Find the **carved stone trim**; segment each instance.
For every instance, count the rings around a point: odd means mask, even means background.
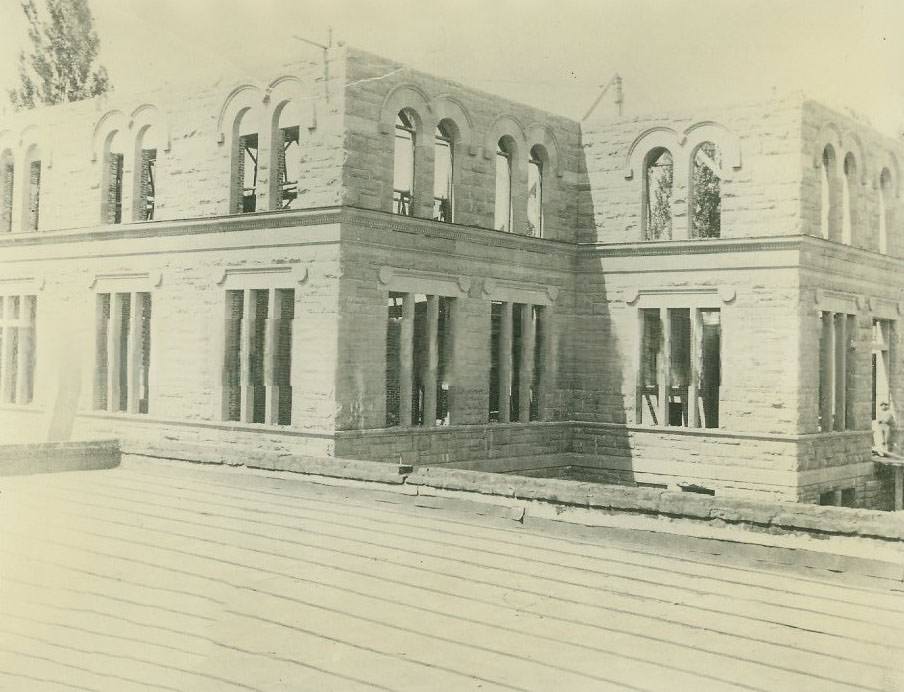
[[[130,292],[145,291],[162,286],[163,276],[162,272],[123,272],[108,272],[89,274],[88,288],[99,292],[126,291]]]
[[[46,278],[43,274],[25,277],[0,277],[0,296],[5,295],[15,295],[33,293],[41,291],[46,287]]]
[[[297,285],[303,285],[308,280],[308,270],[306,266],[298,263],[278,264],[226,267],[216,271],[212,280],[216,285],[231,288],[266,288],[270,287],[283,288],[292,288]]]
[[[701,286],[695,287],[684,286],[647,289],[628,288],[624,293],[626,303],[637,307],[694,308],[720,308],[722,304],[731,303],[736,297],[736,289],[732,286]]]
[[[471,278],[466,276],[456,276],[435,272],[382,266],[378,272],[379,283],[387,287],[390,291],[454,297],[466,296],[471,286]]]
[[[814,290],[814,303],[817,310],[821,312],[830,312],[842,314],[857,314],[862,310],[860,297],[854,294],[818,288]]]
[[[483,297],[487,299],[507,302],[547,306],[554,304],[559,294],[559,287],[544,284],[503,279],[486,278],[483,283],[482,290]]]

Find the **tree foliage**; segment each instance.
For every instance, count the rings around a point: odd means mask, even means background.
[[[694,207],[693,212],[693,237],[700,238],[719,238],[721,231],[721,186],[720,179],[713,167],[721,167],[721,155],[718,147],[709,141],[700,146],[696,153],[695,158],[693,172]]]
[[[46,19],[39,14],[34,0],[19,0],[28,24],[28,48],[19,53],[19,87],[8,92],[11,103],[16,110],[80,100],[105,93],[111,88],[105,67],[96,64],[100,41],[94,27],[93,16],[86,0],[46,0]]]
[[[671,204],[673,181],[673,162],[671,154],[666,149],[661,149],[648,161],[646,174],[647,196],[647,216],[645,232],[645,240],[666,240],[671,239],[672,225],[672,217]]]

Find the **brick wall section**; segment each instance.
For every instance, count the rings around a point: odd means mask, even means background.
[[[422,132],[418,132],[415,174],[415,216],[429,217],[432,212],[433,178],[433,131],[440,118],[449,117],[455,121],[463,140],[455,144],[454,189],[455,222],[493,228],[495,192],[495,147],[501,133],[512,132],[518,145],[513,183],[514,233],[526,233],[527,155],[535,143],[556,149],[557,161],[544,172],[544,237],[573,241],[576,222],[576,189],[580,169],[579,128],[576,122],[449,81],[421,73],[380,57],[358,51],[349,51],[346,123],[346,160],[345,177],[346,203],[372,209],[391,210],[394,130],[395,115],[402,106],[416,109],[422,121]]]

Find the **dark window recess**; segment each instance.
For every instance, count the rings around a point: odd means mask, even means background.
[[[96,321],[96,347],[94,401],[94,408],[100,410],[106,410],[108,406],[108,389],[107,385],[109,365],[109,358],[107,336],[111,312],[111,297],[109,293],[97,294]]]
[[[29,169],[29,184],[28,207],[28,230],[38,230],[39,226],[40,197],[41,177],[41,161],[31,161]]]
[[[280,209],[291,209],[298,196],[299,192],[298,186],[299,182],[299,126],[281,128],[282,147],[278,151],[278,160],[280,188]]]
[[[240,192],[237,211],[241,213],[248,213],[256,211],[256,192],[258,173],[258,133],[239,136],[238,167],[236,174],[236,180]]]
[[[395,129],[393,187],[393,213],[407,216],[411,216],[413,211],[412,204],[415,168],[415,143],[416,135],[414,121],[408,113],[402,111],[397,114]]]
[[[400,394],[401,364],[401,335],[403,314],[404,294],[394,292],[389,294],[387,307],[386,356],[386,426],[391,427],[400,425],[400,415],[401,398]]]
[[[9,232],[12,228],[12,209],[14,189],[14,165],[10,162],[5,162],[2,167],[2,187],[0,187],[0,194],[2,194],[2,207],[0,207],[0,231]]]
[[[139,212],[141,220],[149,221],[154,219],[156,203],[156,165],[157,149],[147,149],[141,151],[141,164],[140,197]]]
[[[106,205],[106,223],[117,224],[122,222],[122,194],[123,172],[123,154],[110,152],[108,155],[108,181]]]
[[[499,382],[499,345],[502,326],[503,306],[501,302],[492,302],[491,308],[490,351],[489,390],[489,422],[499,422],[500,395]]]

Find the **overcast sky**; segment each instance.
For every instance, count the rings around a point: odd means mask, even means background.
[[[142,89],[140,84],[213,78],[227,62],[242,67],[253,77],[257,65],[283,62],[297,55],[317,55],[291,36],[297,33],[323,42],[332,24],[335,39],[474,86],[579,119],[615,71],[625,78],[626,111],[634,113],[760,98],[776,91],[800,90],[835,107],[853,109],[890,134],[904,130],[904,0],[578,0],[185,0],[91,0],[102,44],[101,57],[118,89],[130,92]],[[0,0],[0,83],[5,89],[16,84],[16,52],[26,38],[18,0]]]

